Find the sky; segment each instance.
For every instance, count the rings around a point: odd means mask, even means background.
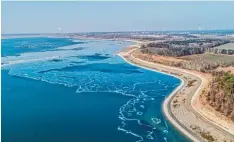
[[[32,2],[28,1],[22,2],[10,2],[4,1],[2,4],[2,34],[19,33],[54,33],[59,32],[59,28],[61,28],[63,32],[103,32],[126,31],[150,31],[173,30],[195,30],[199,29],[203,30],[220,29],[234,29],[234,2],[182,2],[138,2],[126,2],[122,1],[116,2],[72,2]]]

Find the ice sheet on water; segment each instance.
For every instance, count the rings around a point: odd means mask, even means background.
[[[164,99],[164,96],[168,94],[168,90],[175,88],[173,81],[168,82],[165,75],[146,70],[127,64],[119,57],[113,55],[118,51],[125,47],[125,43],[120,44],[118,41],[92,41],[84,44],[88,47],[81,50],[72,50],[81,47],[81,45],[75,45],[58,48],[58,50],[42,52],[26,53],[22,54],[19,56],[14,56],[2,57],[3,64],[3,69],[9,70],[9,74],[29,78],[56,84],[60,84],[69,87],[73,87],[77,88],[76,93],[95,92],[101,92],[105,93],[108,92],[117,93],[123,95],[129,96],[132,98],[119,109],[121,124],[118,128],[122,131],[135,136],[139,138],[139,140],[148,139],[152,140],[156,138],[155,133],[159,133],[165,135],[166,126],[162,123],[158,124],[153,123],[161,119],[154,113],[155,107],[159,107],[161,103],[156,103],[158,99]],[[135,129],[134,127],[144,128],[142,129]],[[166,78],[162,80],[162,76]]]

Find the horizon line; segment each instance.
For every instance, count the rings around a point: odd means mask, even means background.
[[[202,30],[194,29],[192,30],[146,30],[142,31],[144,30],[130,31],[104,31],[102,32],[102,31],[82,32],[63,32],[62,34],[72,34],[85,33],[121,33],[136,32],[195,32],[193,31],[199,32],[214,31],[218,32],[219,31],[234,31],[234,29],[212,29]],[[46,33],[44,32],[38,33],[40,32],[36,32],[34,33],[1,33],[1,35],[23,35],[28,34],[29,36],[29,34],[33,35],[36,34],[34,35],[45,34],[60,34],[62,33],[56,32],[50,32]]]

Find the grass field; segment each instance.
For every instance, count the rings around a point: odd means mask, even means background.
[[[205,72],[217,69],[218,68],[222,68],[227,67],[234,66],[234,55],[228,55],[214,54],[207,53],[203,54],[200,54],[192,55],[181,57],[179,58],[186,61],[182,66],[185,68],[190,69],[201,70],[199,71]]]
[[[198,54],[192,55],[181,57],[180,57],[181,59],[190,60],[197,60],[199,59],[211,62],[230,62],[234,61],[234,55],[227,55],[215,54],[211,54],[208,53],[204,54]]]
[[[234,43],[226,43],[228,44],[224,44],[219,46],[213,47],[216,49],[227,49],[225,50],[230,49],[234,50]]]

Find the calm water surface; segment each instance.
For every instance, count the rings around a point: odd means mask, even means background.
[[[137,141],[150,142],[174,142],[187,141],[183,136],[170,126],[163,116],[161,105],[166,96],[172,92],[180,83],[179,79],[159,73],[150,71],[130,65],[125,62],[119,57],[115,55],[115,53],[133,43],[127,42],[99,40],[77,40],[58,38],[43,38],[39,37],[33,38],[2,39],[2,106],[2,142],[49,142],[53,141],[60,142],[133,142]]]

